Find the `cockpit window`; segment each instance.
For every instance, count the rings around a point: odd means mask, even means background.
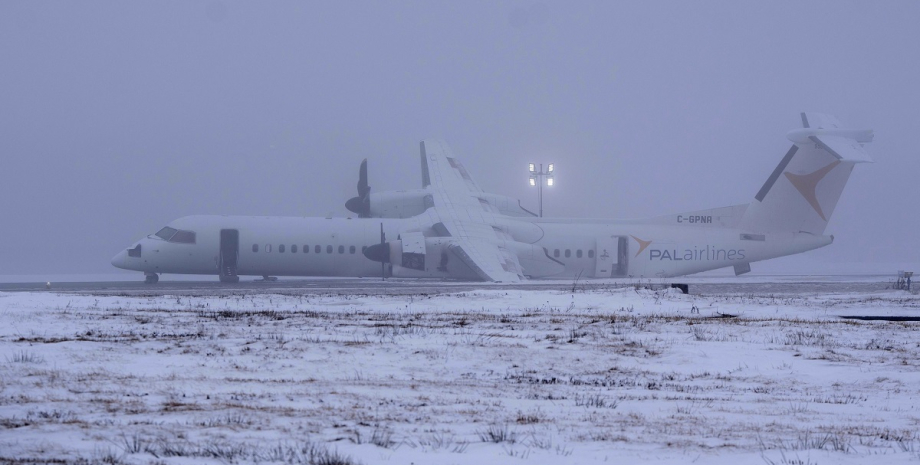
[[[134,248],[130,249],[127,249],[127,253],[129,257],[140,258],[142,253],[142,251],[141,244],[137,244]]]
[[[169,241],[172,237],[177,231],[176,229],[169,227],[165,227],[158,231],[155,235],[167,241]]]
[[[164,227],[154,235],[169,242],[190,244],[194,244],[196,241],[196,235],[194,231],[180,230],[169,227]]]
[[[195,232],[184,230],[178,230],[173,236],[170,240],[170,242],[193,244],[196,242],[196,236]]]

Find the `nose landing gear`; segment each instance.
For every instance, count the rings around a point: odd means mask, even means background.
[[[159,278],[158,274],[154,273],[150,273],[148,272],[146,273],[145,274],[145,284],[155,284],[158,282]]]

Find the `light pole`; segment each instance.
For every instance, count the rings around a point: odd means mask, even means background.
[[[554,184],[553,172],[554,174],[554,164],[552,163],[548,164],[547,171],[543,173],[543,164],[539,164],[539,171],[536,170],[536,165],[530,162],[529,167],[530,176],[529,181],[531,186],[536,186],[538,189],[539,213],[539,217],[543,217],[543,193],[544,177],[546,186],[552,187]]]

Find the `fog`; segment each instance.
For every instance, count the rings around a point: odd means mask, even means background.
[[[112,255],[175,218],[192,214],[348,216],[343,203],[355,194],[358,164],[368,157],[370,183],[375,191],[421,187],[417,142],[424,138],[444,138],[484,190],[521,198],[524,206],[536,210],[536,191],[527,184],[526,163],[556,163],[556,186],[544,192],[544,216],[634,218],[749,202],[791,145],[784,134],[801,126],[800,111],[834,114],[849,127],[875,129],[876,139],[867,149],[877,163],[857,166],[828,227],[836,244],[798,258],[778,259],[772,268],[793,273],[805,263],[842,264],[852,268],[920,263],[916,183],[920,170],[916,135],[920,122],[920,63],[918,59],[920,2],[407,2],[4,2],[0,3],[0,225],[0,275],[118,272],[108,263]]]

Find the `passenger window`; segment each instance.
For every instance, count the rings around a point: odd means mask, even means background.
[[[582,258],[582,250],[580,249],[579,248],[576,252],[576,257],[578,258]]]
[[[320,253],[321,251],[321,247],[320,245],[316,245],[314,249],[315,254],[316,253]]]
[[[339,245],[341,246],[338,246],[338,252],[339,254],[343,254],[345,251],[345,247],[343,245]]]
[[[291,253],[297,253],[297,245],[292,245],[291,248]]]
[[[196,236],[194,232],[182,230],[178,230],[172,237],[169,241],[172,242],[179,243],[194,244],[196,240]]]
[[[565,256],[566,258],[570,258],[571,256],[571,251],[570,249],[566,249],[565,252]]]
[[[326,248],[326,253],[328,254],[332,254],[333,252],[333,246],[329,245]]]
[[[259,247],[258,244],[253,244],[252,247],[252,252],[256,253],[257,252],[259,251]]]
[[[285,251],[285,245],[281,244],[280,246],[279,244],[278,252],[280,253],[284,253]]]
[[[304,245],[303,248],[303,253],[309,253],[309,247],[308,245]]]
[[[593,249],[588,251],[588,258],[594,258],[594,251]]]
[[[560,252],[559,249],[555,249],[553,254],[555,258],[558,258],[560,256]]]
[[[270,253],[272,249],[272,248],[271,244],[266,244],[266,245],[265,249],[267,253]]]
[[[351,254],[355,254],[356,250],[356,247],[353,245],[349,247],[349,253]]]

